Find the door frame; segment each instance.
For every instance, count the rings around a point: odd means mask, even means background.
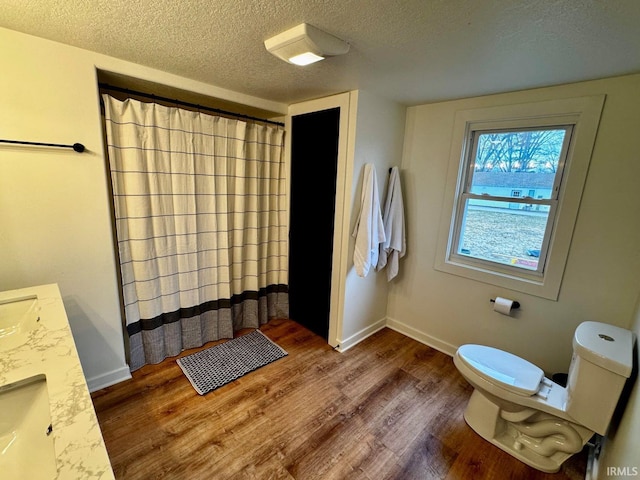
[[[335,205],[330,301],[328,343],[335,348],[339,347],[343,321],[345,284],[346,280],[348,257],[350,215],[352,195],[350,190],[352,180],[356,109],[357,98],[351,91],[340,94],[290,105],[285,121],[285,128],[287,132],[291,132],[292,117],[298,115],[336,108],[340,108]],[[287,222],[289,222],[289,214],[291,182],[291,135],[287,135],[285,145],[285,159],[288,177],[287,188]]]

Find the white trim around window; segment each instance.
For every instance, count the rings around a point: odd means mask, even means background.
[[[476,109],[457,112],[455,119],[451,152],[435,264],[437,270],[461,276],[482,282],[557,301],[565,267],[602,110],[605,96],[599,95],[523,104]],[[473,147],[473,138],[477,132],[491,130],[541,128],[559,126],[570,129],[571,139],[566,152],[566,163],[557,197],[557,204],[544,248],[544,269],[540,268],[533,272],[470,258],[456,250],[459,237],[461,202],[467,201],[469,194],[468,188],[470,161],[470,151]]]

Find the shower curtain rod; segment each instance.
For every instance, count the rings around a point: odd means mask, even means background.
[[[0,139],[0,143],[16,144],[20,145],[43,146],[53,147],[60,148],[70,148],[79,153],[85,152],[85,146],[80,143],[75,143],[72,145],[63,144],[47,143],[38,142],[22,141],[12,140]]]
[[[98,84],[101,89],[115,91],[132,95],[140,96],[146,98],[167,102],[175,104],[226,115],[244,119],[262,122],[280,126],[284,126],[284,123],[252,116],[223,110],[211,107],[204,106],[184,101],[138,91],[122,87],[113,86],[105,83],[100,83]]]

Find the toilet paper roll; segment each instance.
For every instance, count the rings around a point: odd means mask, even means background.
[[[513,305],[513,301],[511,300],[500,297],[496,297],[494,303],[494,311],[506,315],[510,315]]]

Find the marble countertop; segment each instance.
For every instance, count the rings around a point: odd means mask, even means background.
[[[29,333],[27,341],[22,345],[0,353],[0,386],[39,374],[46,374],[58,472],[56,480],[85,480],[89,479],[112,480],[114,476],[90,395],[79,359],[57,283],[9,291],[0,292],[0,302],[13,298],[36,295],[40,309],[40,320],[38,327]]]

